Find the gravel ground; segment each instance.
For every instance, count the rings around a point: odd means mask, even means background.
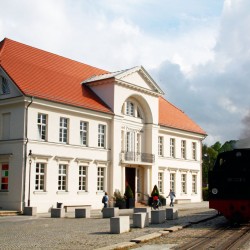
[[[42,214],[35,216],[16,216],[0,217],[0,238],[1,244],[0,249],[84,249],[88,250],[95,249],[123,242],[128,242],[132,239],[162,230],[162,229],[170,227],[200,220],[216,214],[216,211],[208,208],[208,204],[205,202],[200,203],[190,204],[187,205],[183,204],[176,206],[179,212],[179,218],[175,220],[168,220],[164,223],[160,224],[150,224],[150,226],[142,229],[133,228],[132,220],[130,220],[131,226],[130,232],[121,234],[110,234],[110,220],[101,218],[101,211],[91,211],[91,218],[83,219],[75,219],[73,213],[67,213],[67,218],[51,218],[49,214]],[[121,213],[126,214],[132,215],[133,211],[131,210],[121,210]]]

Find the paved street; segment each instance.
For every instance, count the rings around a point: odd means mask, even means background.
[[[161,224],[150,224],[150,226],[142,229],[133,228],[133,224],[132,219],[130,220],[131,226],[131,232],[120,234],[110,234],[110,219],[103,219],[100,210],[91,210],[91,218],[75,218],[73,213],[66,213],[66,218],[51,218],[49,213],[45,214],[39,214],[35,216],[23,216],[25,215],[0,217],[0,233],[1,249],[90,249],[96,249],[112,245],[123,242],[128,242],[132,239],[145,235],[160,231],[161,229],[183,224],[188,222],[198,220],[217,213],[213,210],[209,210],[207,202],[200,202],[202,203],[180,204],[175,206],[179,212],[179,218],[175,220],[169,220]],[[132,216],[133,209],[126,209],[124,210],[120,210],[120,215],[128,215]]]

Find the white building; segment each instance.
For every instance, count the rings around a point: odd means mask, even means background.
[[[124,194],[126,184],[130,184],[137,202],[144,201],[151,193],[153,186],[157,185],[162,195],[167,196],[170,188],[175,190],[177,199],[187,199],[194,203],[202,200],[201,183],[201,155],[202,141],[206,135],[204,131],[184,113],[165,99],[163,92],[142,66],[112,73],[47,52],[17,42],[6,38],[0,44],[0,187],[0,209],[10,209],[22,211],[25,205],[37,207],[37,212],[46,212],[58,202],[68,205],[92,205],[92,208],[102,208],[101,199],[105,190],[111,195],[117,190]]]

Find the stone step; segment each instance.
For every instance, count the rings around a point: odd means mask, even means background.
[[[19,215],[22,213],[18,211],[6,210],[0,210],[0,216],[12,216]]]

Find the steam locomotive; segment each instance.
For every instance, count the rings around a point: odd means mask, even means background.
[[[213,170],[209,172],[208,178],[209,188],[209,208],[215,209],[220,213],[226,217],[229,221],[238,223],[250,221],[250,148],[236,148],[231,151],[224,152],[219,154],[216,160]]]

